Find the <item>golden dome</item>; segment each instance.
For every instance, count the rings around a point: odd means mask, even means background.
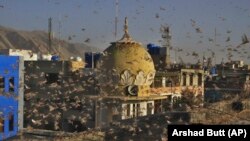
[[[99,66],[101,70],[101,73],[105,73],[111,70],[114,70],[116,74],[117,74],[119,78],[118,79],[119,82],[114,82],[120,86],[127,86],[131,85],[142,86],[148,86],[152,84],[154,78],[155,72],[154,64],[152,59],[150,55],[145,48],[142,47],[140,43],[136,42],[132,39],[128,33],[127,23],[127,19],[125,17],[125,24],[124,29],[125,33],[123,37],[119,40],[116,42],[111,43],[111,46],[107,48],[104,52],[104,54],[101,58],[101,60]]]
[[[112,43],[112,45],[105,50],[103,54],[107,54],[107,56],[103,57],[103,64],[105,68],[110,68],[115,69],[119,72],[121,72],[125,70],[129,70],[132,74],[136,74],[140,71],[143,71],[145,75],[151,72],[155,72],[154,65],[152,59],[150,55],[140,44],[136,43]]]

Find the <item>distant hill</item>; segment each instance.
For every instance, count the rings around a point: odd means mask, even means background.
[[[84,52],[91,51],[101,51],[98,48],[87,45],[83,43],[70,43],[64,40],[60,40],[55,38],[53,40],[52,47],[49,52],[48,49],[48,33],[47,33],[43,31],[22,31],[4,27],[0,25],[0,49],[24,49],[31,50],[35,53],[47,54],[48,53],[54,53],[59,54],[62,59],[67,59],[72,56],[77,57],[75,56],[79,56],[83,57],[84,53]]]

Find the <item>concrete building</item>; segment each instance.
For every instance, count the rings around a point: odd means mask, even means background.
[[[38,60],[38,56],[37,54],[32,52],[31,50],[15,49],[2,49],[1,51],[0,49],[0,54],[4,55],[15,56],[22,56],[25,62],[26,61],[34,61]]]
[[[170,106],[178,105],[184,94],[184,97],[186,93],[190,93],[191,94],[195,97],[204,97],[204,89],[205,83],[204,85],[205,79],[205,73],[203,69],[198,68],[195,66],[191,66],[187,67],[181,66],[177,67],[172,65],[170,69],[166,69],[165,71],[157,71],[155,77],[152,90],[153,93],[168,95],[168,101],[170,101]],[[202,103],[199,104],[202,105]]]
[[[188,89],[193,91],[194,93],[194,95],[204,95],[204,88],[205,74],[203,69],[181,69],[181,84],[182,90]]]
[[[210,77],[205,81],[205,85],[206,101],[212,102],[220,100],[220,99],[233,97],[236,95],[242,95],[244,94],[249,95],[250,89],[250,79],[249,81],[250,72],[249,65],[244,65],[244,61],[231,61],[226,63],[222,62],[221,64],[217,64],[214,68],[216,69],[217,75],[213,76],[210,73]],[[210,93],[215,93],[213,94]]]

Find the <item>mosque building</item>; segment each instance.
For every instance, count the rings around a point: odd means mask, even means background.
[[[101,89],[100,96],[103,96],[103,101],[106,102],[99,103],[97,111],[97,122],[96,120],[98,126],[104,126],[114,120],[133,118],[140,116],[144,116],[153,114],[162,110],[159,108],[163,106],[155,103],[158,101],[166,101],[167,96],[156,95],[152,95],[150,86],[153,82],[156,71],[154,65],[154,63],[150,55],[144,47],[138,42],[134,41],[128,32],[128,23],[127,18],[125,18],[124,33],[123,37],[119,40],[113,43],[104,51],[104,55],[100,59],[98,66],[100,71],[100,75],[98,79],[100,83]]]

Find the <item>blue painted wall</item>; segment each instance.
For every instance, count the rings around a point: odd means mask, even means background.
[[[2,81],[2,88],[0,92],[0,140],[1,140],[17,135],[18,129],[18,101],[19,73],[19,64],[20,58],[16,56],[4,56],[0,55],[0,81]],[[13,118],[13,120],[10,119]]]

